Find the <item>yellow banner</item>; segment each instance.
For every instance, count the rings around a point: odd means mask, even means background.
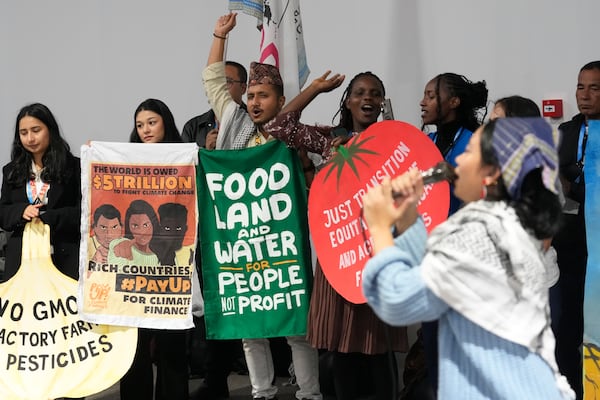
[[[127,371],[134,357],[137,339],[137,329],[97,324],[83,321],[79,318],[76,299],[77,282],[58,271],[54,265],[50,256],[49,227],[36,219],[26,225],[23,236],[23,250],[22,263],[16,275],[8,281],[0,285],[0,400],[23,399],[52,399],[62,397],[82,397],[101,391],[117,382]]]

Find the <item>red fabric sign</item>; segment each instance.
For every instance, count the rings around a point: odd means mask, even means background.
[[[361,275],[364,265],[371,255],[371,238],[361,217],[362,197],[370,187],[378,185],[385,176],[395,177],[415,166],[424,171],[443,159],[441,154],[433,142],[417,128],[407,123],[396,121],[383,121],[373,125],[341,147],[328,163],[322,168],[313,181],[309,196],[309,225],[317,255],[325,275],[334,289],[347,300],[357,304],[366,302],[361,287]],[[449,206],[449,186],[446,182],[426,186],[423,196],[419,204],[419,210],[429,231],[447,218]]]

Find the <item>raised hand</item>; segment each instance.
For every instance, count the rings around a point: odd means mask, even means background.
[[[315,79],[311,84],[319,93],[324,93],[329,92],[335,89],[341,85],[345,79],[345,75],[340,75],[342,74],[337,73],[332,76],[328,78],[331,73],[330,69],[321,76]]]
[[[219,38],[225,38],[230,31],[236,26],[236,19],[237,13],[229,13],[218,18],[214,30],[214,35]]]

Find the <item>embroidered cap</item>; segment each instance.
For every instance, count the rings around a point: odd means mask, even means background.
[[[496,120],[492,138],[492,144],[500,165],[505,186],[513,199],[519,199],[521,186],[528,173],[538,168],[542,169],[542,180],[545,187],[553,193],[558,194],[558,170],[557,137],[553,133],[551,126],[542,118],[502,118]]]
[[[272,65],[252,62],[250,66],[249,78],[248,87],[261,84],[270,84],[278,86],[283,87],[283,82],[280,74],[278,68]]]

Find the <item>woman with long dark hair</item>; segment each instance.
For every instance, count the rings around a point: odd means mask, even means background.
[[[455,194],[466,205],[432,231],[429,237],[417,210],[417,204],[423,192],[423,181],[418,170],[412,170],[369,190],[363,198],[364,216],[373,240],[374,256],[367,263],[363,272],[363,291],[369,304],[380,318],[393,325],[407,325],[429,320],[439,320],[439,377],[438,396],[442,399],[573,399],[574,395],[564,377],[560,376],[554,357],[554,338],[551,330],[548,299],[549,277],[554,276],[557,266],[554,260],[547,259],[544,240],[558,231],[561,214],[559,197],[557,141],[549,124],[540,118],[504,118],[492,122],[476,130],[464,152],[457,157]],[[392,227],[399,235],[393,238]]]
[[[187,346],[187,330],[146,329],[140,327],[138,337],[137,351],[132,365],[120,382],[120,396],[122,400],[188,400],[189,395],[188,391]],[[134,113],[134,126],[130,136],[130,143],[178,143],[182,141],[171,112],[164,102],[156,99],[147,99],[138,106]],[[136,245],[136,240],[143,247],[151,252],[154,257],[155,265],[159,265],[160,250],[156,243],[156,237],[160,228],[156,213],[151,206],[147,213],[137,213],[143,219],[136,222],[145,222],[148,230],[152,224],[152,239],[140,232],[137,239],[135,234],[131,232],[132,250]],[[131,220],[135,214],[127,212],[125,220],[126,238]],[[132,202],[136,204],[136,208],[148,209],[149,204],[141,200]],[[154,385],[153,361],[156,365],[156,377]],[[147,218],[142,217],[148,214]]]
[[[319,263],[317,261],[308,319],[308,340],[312,346],[329,352],[324,356],[329,359],[331,367],[326,370],[332,378],[336,398],[340,400],[350,400],[371,394],[378,400],[394,399],[395,382],[397,373],[392,352],[406,351],[408,346],[406,327],[391,327],[382,322],[366,304],[354,304],[344,299],[328,282]],[[321,155],[327,161],[337,146],[360,134],[379,119],[385,95],[385,89],[380,77],[368,71],[357,74],[351,79],[342,96],[334,120],[339,114],[339,120],[335,127],[303,125],[299,122],[300,111],[282,113],[264,127],[266,132],[296,148],[307,150]],[[320,93],[331,90],[327,85],[321,86],[325,75],[306,88],[304,92]]]
[[[178,143],[182,142],[181,136],[177,127],[172,113],[165,103],[160,100],[150,98],[143,101],[136,109],[134,115],[134,126],[130,135],[130,143]]]
[[[11,162],[3,167],[3,178],[0,202],[0,228],[12,232],[7,244],[5,270],[3,280],[7,280],[16,273],[21,263],[22,237],[25,224],[35,218],[39,218],[50,227],[50,239],[53,251],[52,259],[58,270],[77,280],[79,267],[81,176],[79,159],[71,153],[69,145],[61,135],[57,121],[48,107],[38,102],[22,107],[17,116],[11,154]]]

